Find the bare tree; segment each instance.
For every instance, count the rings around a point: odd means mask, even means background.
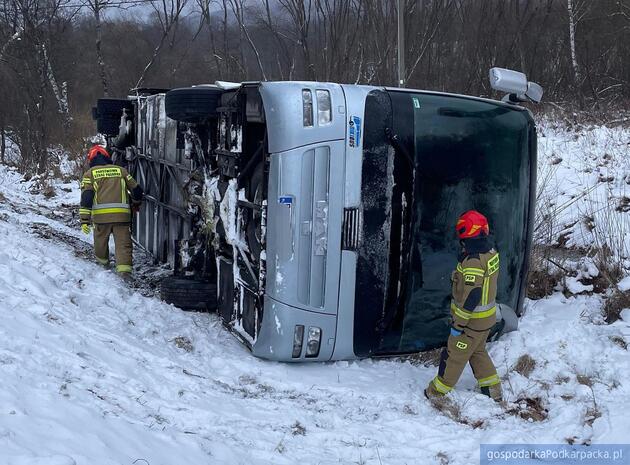
[[[68,132],[72,119],[72,118],[69,112],[67,82],[63,80],[62,84],[58,84],[47,50],[46,44],[41,44],[41,46],[39,47],[43,63],[42,65],[45,69],[46,78],[51,87],[57,103],[59,113],[63,118],[63,126],[65,131]]]
[[[10,18],[10,26],[15,38],[3,47],[3,60],[12,79],[13,91],[19,96],[20,110],[13,113],[12,136],[18,143],[22,157],[22,168],[27,171],[42,173],[46,172],[48,164],[47,151],[53,137],[54,120],[48,111],[48,104],[51,94],[58,104],[59,114],[63,115],[64,127],[68,127],[71,120],[67,103],[67,88],[65,83],[58,85],[48,51],[49,45],[54,42],[53,36],[58,32],[57,27],[65,21],[61,11],[67,0],[7,0],[4,6],[3,19]]]
[[[422,26],[416,35],[415,39],[412,43],[410,56],[415,56],[415,59],[403,79],[405,83],[411,78],[420,62],[424,59],[428,49],[433,43],[436,36],[441,27],[442,21],[446,18],[449,11],[453,5],[453,0],[439,0],[432,2],[428,5],[423,2],[418,3],[415,0],[408,6],[411,15],[416,8],[420,9],[418,17],[422,22]]]
[[[143,70],[135,86],[136,88],[140,88],[143,84],[148,73],[154,64],[165,42],[172,30],[177,24],[180,18],[181,13],[186,5],[188,0],[151,0],[150,3],[161,29],[161,38],[156,46],[150,59]]]
[[[580,71],[579,65],[577,59],[575,39],[575,33],[576,25],[579,21],[579,19],[576,5],[574,4],[574,0],[567,0],[567,8],[569,24],[569,39],[571,58],[574,76],[574,83],[579,84],[581,80]]]
[[[305,74],[306,79],[313,80],[317,79],[316,66],[312,61],[309,43],[309,30],[312,18],[313,0],[278,0],[282,6],[289,15],[293,23],[294,31],[295,41],[301,48]]]
[[[111,0],[86,0],[86,5],[92,13],[95,21],[95,46],[98,69],[102,87],[103,95],[107,98],[109,91],[105,61],[103,56],[102,47],[102,27],[101,16],[104,10],[109,6],[110,6]]]
[[[235,17],[239,25],[241,30],[245,36],[247,41],[253,52],[256,58],[257,64],[263,80],[266,81],[267,79],[263,65],[261,59],[260,54],[249,33],[245,23],[244,12],[244,7],[243,0],[230,0],[230,4]]]

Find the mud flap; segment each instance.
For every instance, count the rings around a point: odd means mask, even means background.
[[[514,310],[510,307],[504,304],[497,304],[497,323],[491,332],[489,339],[495,341],[504,334],[518,330],[518,318]]]

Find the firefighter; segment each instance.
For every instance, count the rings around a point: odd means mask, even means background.
[[[102,145],[94,145],[89,151],[88,156],[89,168],[82,178],[81,187],[80,218],[82,231],[88,235],[90,231],[90,223],[94,225],[94,251],[98,262],[105,266],[109,266],[109,237],[113,233],[115,244],[115,251],[116,271],[125,279],[130,279],[132,271],[132,257],[131,224],[132,210],[136,212],[142,202],[143,194],[142,189],[130,174],[122,167],[113,165],[109,152]]]
[[[456,268],[452,275],[451,325],[447,346],[443,349],[437,376],[431,381],[424,392],[426,397],[430,399],[443,396],[453,389],[461,375],[466,364],[470,363],[474,375],[482,392],[498,402],[502,401],[502,391],[499,377],[495,367],[486,350],[486,343],[490,330],[496,323],[496,299],[499,264],[499,254],[492,245],[489,237],[489,227],[486,217],[477,211],[472,210],[463,214],[457,222],[456,229],[462,249]]]

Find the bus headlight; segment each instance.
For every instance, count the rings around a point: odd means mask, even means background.
[[[321,329],[318,327],[309,327],[307,339],[306,357],[317,357],[319,353],[321,341]]]
[[[301,354],[302,350],[304,333],[304,325],[295,325],[293,345],[292,358],[299,358]]]
[[[327,124],[331,122],[332,115],[331,106],[331,99],[330,94],[328,90],[316,90],[317,99],[318,121],[319,125]]]
[[[303,127],[313,127],[313,98],[311,90],[303,89],[302,92],[303,114]]]

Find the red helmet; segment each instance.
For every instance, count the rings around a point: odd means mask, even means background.
[[[476,237],[483,232],[485,236],[489,235],[489,226],[486,217],[482,214],[474,210],[470,210],[460,216],[456,226],[456,230],[459,238],[464,239]]]
[[[98,154],[101,154],[109,158],[110,158],[110,154],[109,153],[103,146],[99,145],[95,145],[89,150],[88,154],[88,158],[87,156],[88,161],[92,161]]]

